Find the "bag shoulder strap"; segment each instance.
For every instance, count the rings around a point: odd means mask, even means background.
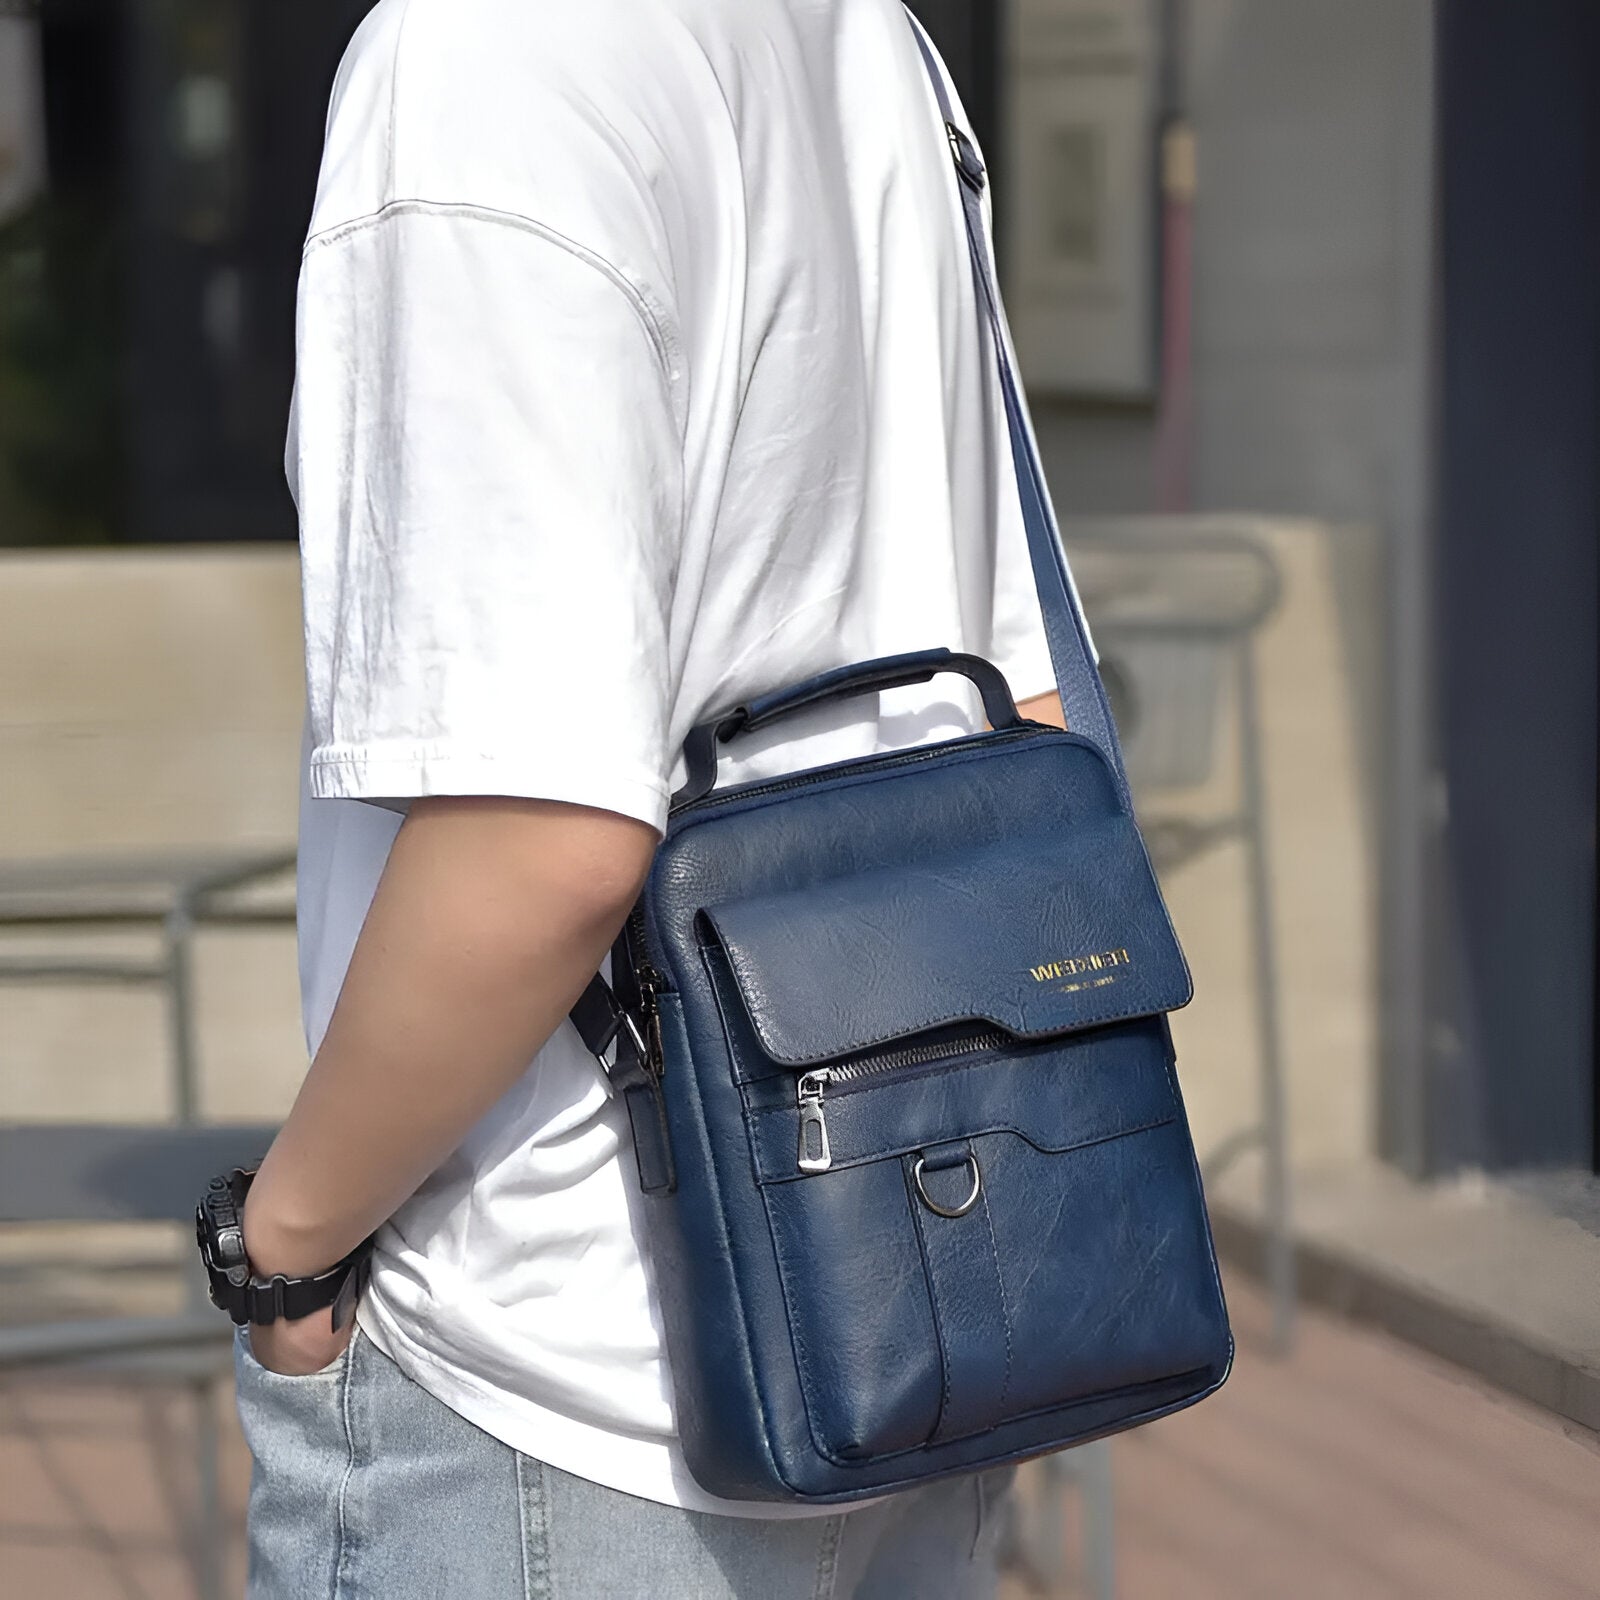
[[[1068,727],[1091,740],[1106,757],[1124,804],[1131,804],[1115,727],[1094,658],[1088,630],[1061,543],[1015,367],[988,246],[982,199],[987,175],[973,143],[959,123],[941,63],[924,29],[908,8],[906,14],[923,59],[953,157],[978,306],[997,365],[1020,504],[1050,657]],[[602,976],[596,975],[573,1008],[570,1017],[591,1053],[601,1060],[615,1042],[620,1050],[616,1071],[637,1065],[643,1053],[638,1027]]]
[[[908,9],[907,16],[922,56],[953,155],[977,300],[998,370],[1019,497],[1052,666],[1068,726],[1096,744],[1108,760],[1125,804],[1129,797],[1118,737],[1093,654],[1089,631],[1065,557],[1015,367],[987,241],[982,198],[986,182],[985,167],[957,117],[943,67],[922,25]]]

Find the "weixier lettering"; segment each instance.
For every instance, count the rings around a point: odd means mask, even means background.
[[[1112,984],[1117,981],[1117,975],[1113,972],[1108,972],[1100,976],[1062,984],[1058,991],[1062,993],[1070,993],[1089,988],[1097,988]]]
[[[1041,983],[1130,964],[1132,959],[1126,948],[1121,947],[1100,952],[1065,958],[1030,968],[1033,979]]]

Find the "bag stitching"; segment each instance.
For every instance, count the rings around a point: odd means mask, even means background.
[[[930,1141],[925,1139],[903,1148],[890,1148],[836,1160],[830,1170],[846,1171],[883,1161],[898,1160],[911,1151],[932,1142],[947,1142],[949,1137],[977,1138],[995,1134],[1011,1134],[1021,1139],[1041,1155],[1054,1156],[1069,1154],[1171,1125],[1180,1119],[1175,1110],[1160,1118],[1059,1147],[1041,1145],[1020,1130],[1008,1124],[999,1123]],[[758,1184],[763,1188],[810,1180],[819,1175],[788,1172],[768,1174],[762,1165],[757,1141],[752,1137],[750,1143],[758,1174]],[[768,1117],[784,1114],[793,1108],[773,1107],[746,1114],[752,1116]]]
[[[750,1326],[749,1297],[738,1265],[738,1254],[732,1247],[734,1236],[722,1192],[723,1176],[718,1166],[716,1146],[711,1137],[696,1075],[690,1072],[679,1075],[689,1084],[684,1093],[692,1097],[695,1118],[712,1158],[705,1164],[707,1197],[714,1208],[718,1229],[727,1249],[730,1269],[737,1297],[744,1369],[761,1418],[760,1447],[775,1478],[799,1497],[803,1493],[789,1482],[773,1443],[778,1430],[774,1428],[754,1354],[755,1345]],[[664,1020],[668,1014],[667,1003],[670,997],[677,1000],[676,1025],[687,1039],[688,1028],[682,992],[674,996],[661,996]],[[724,1035],[724,1050],[731,1070],[731,1054]],[[795,1336],[793,1319],[789,1318],[791,1347]],[[712,984],[712,995],[721,1021],[721,1010]],[[812,1432],[813,1445],[827,1458]],[[770,1214],[767,1229],[772,1232]]]
[[[903,1155],[900,1162],[914,1228],[917,1237],[924,1275],[934,1311],[934,1329],[941,1362],[941,1405],[932,1431],[919,1447],[926,1448],[944,1442],[938,1439],[940,1427],[950,1408],[952,1359],[945,1335],[941,1293],[929,1250],[925,1224],[921,1208],[913,1194],[912,1161]]]
[[[818,1065],[837,1056],[872,1049],[918,1033],[964,1021],[985,1021],[1014,1032],[1013,1023],[989,1012],[968,1010],[917,1022],[914,1028],[852,1041],[847,1047],[820,1057],[785,1058],[773,1052],[762,1034],[759,1020],[752,1015],[751,1021],[762,1041],[768,1057],[791,1069]],[[1033,1042],[1043,1043],[1055,1039],[1069,1039],[1075,1034],[1106,1023],[1163,1015],[1182,1008],[1192,999],[1192,984],[1187,984],[1185,998],[1168,1005],[1134,1005],[1115,1010],[1090,1014],[1075,1021],[1071,1027],[1037,1035],[1023,1034],[1018,1036]]]
[[[1003,1411],[1009,1391],[1013,1370],[1014,1350],[1012,1314],[1003,1274],[986,1185],[980,1196],[1000,1300],[1005,1347],[1005,1366],[999,1395],[996,1401],[996,1411]],[[973,1159],[975,1163],[977,1158],[974,1152]]]
[[[936,1329],[945,1370],[944,1403],[941,1408],[940,1423],[949,1406],[951,1357],[943,1332],[942,1315],[938,1310],[939,1301],[938,1280],[928,1250],[926,1224],[919,1207],[913,1202],[913,1216],[922,1250],[924,1269],[936,1307]],[[981,1192],[990,1247],[1001,1305],[1002,1325],[1006,1354],[1001,1387],[994,1406],[997,1411],[1003,1407],[1010,1380],[1013,1356],[1012,1334],[1008,1304],[999,1264],[992,1226],[988,1219],[987,1195]],[[949,1439],[939,1439],[939,1425],[924,1443],[922,1448],[933,1448],[1003,1426],[1011,1419],[1003,1419]],[[903,1168],[909,1175],[911,1163],[902,1157]],[[969,1136],[960,1141],[970,1146],[977,1136]]]
[[[797,1269],[795,1259],[784,1244],[768,1191],[759,1187],[778,1272],[780,1290],[784,1303],[790,1341],[795,1357],[799,1393],[810,1439],[817,1454],[832,1464],[845,1467],[862,1464],[837,1453],[822,1442],[814,1412],[810,1389],[821,1381],[808,1342],[794,1313],[795,1296],[791,1289],[791,1281]],[[930,1320],[938,1337],[938,1317],[936,1308],[930,1304]]]

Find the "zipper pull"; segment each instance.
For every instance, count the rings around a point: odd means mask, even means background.
[[[798,1081],[799,1131],[798,1165],[800,1171],[808,1173],[826,1171],[832,1166],[831,1150],[823,1106],[824,1089],[832,1074],[826,1068],[804,1073]]]

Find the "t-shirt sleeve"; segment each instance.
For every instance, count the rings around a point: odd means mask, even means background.
[[[664,827],[672,762],[668,736],[675,677],[669,629],[682,525],[682,455],[669,344],[654,312],[604,260],[525,219],[463,206],[402,202],[311,240],[302,265],[298,307],[296,388],[286,462],[300,517],[311,795],[374,801],[398,809],[417,795],[493,793],[599,806]]]

